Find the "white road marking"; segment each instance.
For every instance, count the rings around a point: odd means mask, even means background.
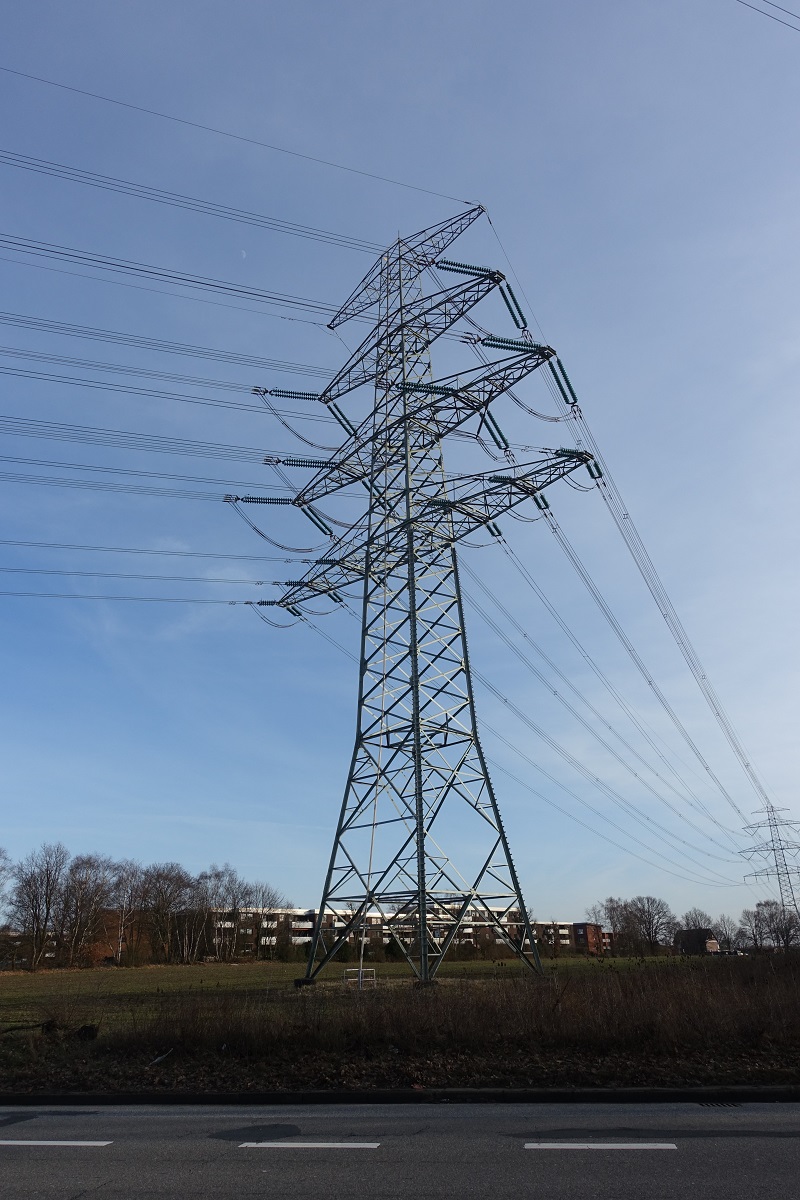
[[[264,1148],[317,1149],[377,1149],[381,1143],[339,1142],[252,1142],[240,1144],[239,1148]]]
[[[630,1143],[605,1143],[549,1142],[535,1143],[524,1144],[524,1149],[529,1150],[660,1150],[677,1150],[677,1145],[670,1143],[646,1143],[642,1142]]]
[[[0,1139],[0,1146],[27,1146],[50,1147],[104,1147],[113,1143],[110,1141],[89,1141],[67,1140],[34,1140],[30,1139],[22,1140],[4,1140]]]

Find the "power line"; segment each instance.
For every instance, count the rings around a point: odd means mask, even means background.
[[[290,235],[372,254],[380,253],[382,245],[358,238],[255,213],[114,177],[102,175],[77,168],[0,149],[0,164],[83,184],[105,190],[230,220]]]
[[[80,470],[117,475],[142,477],[195,483],[216,484],[227,487],[260,489],[264,487],[264,481],[248,481],[202,477],[165,472],[107,466],[82,463],[69,463],[57,460],[47,460],[9,455],[0,455],[0,462],[9,462],[14,464],[56,468],[67,470]],[[285,485],[270,485],[270,491],[293,494],[296,489]]]
[[[784,26],[796,32],[800,32],[800,27],[789,23],[771,13],[767,13],[762,9],[748,2],[748,0],[735,0],[739,3],[755,12]],[[776,5],[770,5],[776,8],[800,20],[800,15],[791,12]],[[765,3],[769,3],[769,0],[764,0]]]
[[[147,603],[192,604],[232,606],[253,603],[249,601],[237,601],[209,598],[164,597],[67,593],[0,590],[0,596],[9,597],[78,600],[123,601]]]
[[[521,779],[506,767],[493,758],[487,758],[487,762],[492,766],[494,770],[498,770],[537,798],[585,828],[595,836],[598,837],[649,866],[656,868],[682,880],[696,885],[722,887],[735,885],[731,883],[724,884],[704,879],[698,880],[670,869],[641,855],[596,829],[537,789],[527,782]]]
[[[732,722],[719,698],[630,516],[579,406],[573,387],[561,363],[556,359],[556,365],[550,364],[553,381],[558,385],[557,403],[563,412],[572,414],[571,431],[577,446],[593,453],[599,466],[599,472],[595,483],[610,513],[682,656],[689,667],[707,704],[754,791],[766,806],[772,802],[746,751]],[[554,534],[581,577],[586,573],[551,514],[546,514]],[[744,814],[695,749],[701,764],[744,823]],[[595,586],[587,583],[601,610],[604,603]]]
[[[464,590],[464,594],[486,623],[546,689],[612,757],[648,791],[676,816],[705,838],[708,834],[656,788],[584,718],[580,712],[558,690],[521,650],[511,637],[506,634],[480,604]],[[670,787],[657,770],[653,767],[623,738],[611,726],[577,688],[570,686],[573,692],[600,721],[604,727],[614,733],[625,748],[632,755],[663,784]],[[673,787],[674,794],[685,804],[691,803]],[[718,828],[723,829],[719,822],[714,821]]]
[[[16,253],[47,258],[115,273],[123,273],[192,289],[205,290],[220,294],[248,299],[259,303],[283,305],[323,315],[332,315],[337,310],[335,305],[303,297],[268,291],[260,288],[172,270],[151,264],[109,256],[51,243],[37,241],[6,234],[0,234],[0,248]]]
[[[87,571],[83,570],[0,566],[0,574],[24,574],[66,577],[138,580],[142,581],[187,582],[205,584],[246,585],[255,587],[274,586],[285,586],[285,581],[277,580],[254,580],[245,578],[163,575],[140,573]]]
[[[0,345],[0,356],[7,358],[19,358],[59,365],[75,367],[82,370],[95,369],[105,373],[120,374],[187,384],[195,384],[217,389],[248,393],[252,393],[252,384],[207,377],[200,377],[173,372],[167,372],[139,366],[82,358],[74,356]],[[277,360],[268,369],[281,373],[290,373],[329,379],[333,371],[320,367]]]
[[[783,12],[800,20],[800,14],[794,12],[772,2],[772,0],[762,0],[762,2],[779,11]]]
[[[259,414],[266,417],[278,414],[289,416],[293,419],[332,425],[337,422],[321,407],[319,412],[307,413],[290,410],[277,409],[272,414],[266,407],[229,400],[185,394],[158,389],[136,387],[112,381],[61,375],[55,373],[0,366],[0,374],[22,379],[41,380],[65,386],[76,386],[90,389],[140,397],[146,399],[171,400],[205,406],[218,407]]]
[[[719,882],[706,878],[693,878],[680,871],[680,865],[657,849],[650,846],[621,826],[585,799],[566,786],[490,724],[482,720],[482,726],[519,757],[581,805],[589,810],[602,821],[641,847],[679,869],[675,871],[646,858],[597,830],[570,811],[540,792],[527,782],[520,779],[495,760],[487,757],[486,761],[496,769],[501,771],[539,799],[599,837],[632,856],[671,875],[696,885],[720,887],[725,886],[736,886],[731,881]],[[355,663],[359,658],[309,619],[303,616],[306,623]],[[347,604],[346,611],[357,620],[357,616]],[[254,609],[262,619],[264,614],[258,609]]]
[[[550,373],[545,373],[545,379],[562,417],[571,423],[573,438],[578,449],[590,452],[599,468],[594,485],[600,492],[679,649],[696,680],[725,737],[757,794],[766,806],[770,804],[769,797],[712,685],[632,521],[583,414],[573,387],[560,360],[556,358],[548,364]],[[706,761],[649,673],[550,511],[543,513],[559,543],[642,675],[710,778],[743,821],[744,814]]]
[[[691,805],[699,814],[707,818],[729,837],[731,833],[698,798],[686,782],[669,762],[655,740],[656,736],[641,716],[625,701],[537,584],[534,592],[594,674],[659,760],[679,782],[683,790],[678,789],[641,755],[571,681],[539,643],[533,638],[508,609],[468,565],[464,564],[462,568],[509,622],[520,637],[531,646],[548,667],[587,708],[602,725],[611,733],[681,801]],[[519,648],[508,640],[507,644],[512,645],[517,656],[528,665],[529,661]],[[533,588],[532,577],[526,581]],[[552,686],[543,680],[549,690]]]
[[[636,821],[662,839],[672,839],[688,849],[712,858],[720,857],[695,846],[639,809],[587,767],[578,759],[508,698],[480,672],[473,668],[473,674],[499,701],[567,763],[604,795]],[[558,786],[565,787],[559,781]]]
[[[121,100],[5,66],[0,66],[2,72],[107,103],[200,130],[332,168],[396,186],[466,205],[474,203],[435,190],[299,152],[250,137]]]
[[[288,457],[287,452],[267,451],[263,449],[125,431],[98,427],[14,417],[0,414],[0,432],[10,436],[34,437],[58,442],[95,444],[115,448],[172,455],[178,455],[264,464],[266,458]]]
[[[655,752],[665,766],[683,786],[688,787],[656,741],[656,734],[628,703],[622,695],[605,674],[589,652],[578,639],[561,615],[544,593],[526,566],[503,539],[501,545],[509,560],[604,687]],[[712,815],[698,799],[699,804],[707,816]]]
[[[4,324],[59,335],[123,345],[170,354],[224,362],[267,370],[299,372],[327,377],[332,373],[323,367],[294,363],[209,347],[171,341],[96,327],[79,325],[17,313],[0,312],[0,324]]]
[[[220,502],[224,499],[220,493],[174,488],[163,488],[130,484],[116,484],[109,481],[68,479],[54,476],[42,476],[9,472],[0,472],[0,482],[41,486],[54,486],[78,489],[167,498],[174,498]]]
[[[0,539],[0,544],[22,548],[46,549],[123,554],[162,556],[260,562],[301,563],[314,561],[281,556],[236,554],[213,552],[201,552],[185,550],[132,547],[102,546],[88,544],[38,541],[15,539]]]
[[[308,318],[273,312],[268,309],[258,310],[194,295],[186,295],[128,281],[106,278],[64,268],[48,266],[43,263],[27,262],[21,259],[0,255],[0,260],[30,269],[34,269],[81,278],[111,286],[143,291],[151,294],[162,295],[175,299],[212,306],[278,320],[311,325],[321,329],[327,328],[320,322],[313,321]]]
[[[589,592],[592,598],[653,694],[689,747],[706,773],[740,817],[744,818],[741,810],[713,770],[703,754],[646,666],[575,550],[553,516],[549,512],[546,516],[556,540]]]

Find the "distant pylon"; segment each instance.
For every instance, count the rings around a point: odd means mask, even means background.
[[[747,832],[757,836],[764,830],[767,835],[741,853],[749,859],[758,858],[766,859],[768,865],[748,875],[748,879],[772,878],[777,879],[781,905],[784,910],[795,912],[799,917],[798,900],[800,896],[800,865],[792,861],[800,852],[800,837],[796,824],[777,815],[786,809],[777,809],[770,803],[757,813],[762,819],[746,827]],[[789,838],[785,837],[783,831],[791,833]]]

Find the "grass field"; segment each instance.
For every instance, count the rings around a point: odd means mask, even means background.
[[[294,980],[304,974],[304,963],[262,962],[241,964],[209,963],[189,966],[167,965],[132,968],[117,968],[0,972],[0,1034],[7,1025],[50,1019],[58,1009],[81,1011],[87,1016],[112,1021],[136,1006],[151,1007],[154,999],[171,995],[196,996],[262,991],[276,989],[294,992]],[[684,968],[687,961],[675,958],[602,960],[576,956],[542,961],[545,977],[597,971],[636,971],[652,967],[663,970]],[[515,960],[444,962],[438,976],[443,983],[465,980],[525,979],[531,973]],[[408,967],[401,963],[383,963],[376,967],[377,987],[413,982]],[[344,966],[334,965],[321,976],[320,986],[327,987],[342,983]]]
[[[135,1007],[152,1007],[153,1000],[171,995],[196,996],[249,992],[259,993],[266,989],[294,990],[294,979],[304,974],[304,965],[300,963],[259,962],[243,964],[216,963],[188,966],[157,966],[125,969],[99,968],[92,970],[51,970],[32,973],[25,971],[0,973],[0,1032],[8,1025],[52,1019],[59,1011],[76,1016],[79,1011],[89,1020],[115,1022]],[[442,981],[517,978],[528,974],[528,970],[511,960],[444,963],[440,973]],[[548,960],[544,963],[545,974],[604,969],[593,958],[562,959],[555,962]],[[376,967],[378,986],[411,982],[410,973],[404,963],[384,963]],[[334,966],[322,976],[321,986],[341,983],[344,967]],[[639,966],[642,960],[613,960],[618,970]]]
[[[800,956],[770,955],[755,959],[560,960],[546,963],[543,979],[521,971],[518,963],[450,963],[436,988],[417,989],[401,964],[379,965],[377,987],[360,992],[342,983],[341,968],[311,989],[294,989],[293,979],[303,972],[299,964],[205,965],[0,975],[0,1075],[16,1090],[285,1089],[337,1087],[662,1084],[800,1082]]]

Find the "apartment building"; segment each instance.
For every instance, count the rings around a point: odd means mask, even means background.
[[[271,957],[280,946],[302,947],[310,944],[317,916],[316,909],[281,908],[270,910],[246,909],[237,913],[217,912],[210,915],[210,939],[219,957]],[[535,922],[534,933],[541,956],[555,957],[559,954],[579,954],[597,956],[612,951],[612,936],[595,923]],[[505,939],[483,909],[468,910],[454,942],[456,948],[464,949],[469,946],[489,951],[494,943],[503,946]],[[347,942],[355,948],[363,938],[387,946],[392,939],[383,917],[378,912],[369,912],[348,935]],[[352,913],[347,910],[328,910],[323,919],[323,934],[328,935],[340,934],[352,920]],[[504,911],[497,909],[497,919],[508,938],[517,942],[522,932],[519,910]],[[429,928],[434,937],[445,935],[447,912],[433,908],[429,918]],[[414,919],[393,921],[393,928],[404,941],[412,942],[416,931]]]

